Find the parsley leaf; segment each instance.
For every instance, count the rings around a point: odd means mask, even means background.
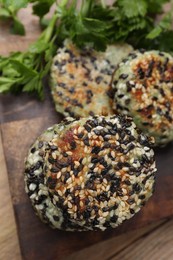
[[[172,22],[172,12],[166,13],[158,23],[157,18],[158,14],[163,14],[163,4],[171,2],[167,0],[117,0],[111,5],[107,5],[105,0],[100,0],[95,1],[89,0],[82,0],[80,6],[78,0],[61,0],[58,5],[56,0],[0,0],[0,18],[13,20],[13,31],[24,35],[24,29],[17,17],[17,13],[20,8],[25,7],[29,3],[33,3],[33,13],[39,17],[41,23],[45,28],[37,41],[24,53],[14,53],[7,57],[0,57],[0,93],[11,92],[21,92],[36,93],[41,100],[44,96],[43,85],[43,79],[49,72],[53,57],[56,53],[56,49],[61,45],[64,39],[69,38],[80,48],[88,45],[100,51],[105,50],[108,44],[119,42],[126,42],[130,44],[135,48],[156,49],[168,52],[173,53],[173,31],[171,26]],[[53,4],[55,4],[55,11],[50,20],[45,20],[44,16],[48,13]]]
[[[40,17],[41,18],[48,13],[51,7],[54,3],[56,1],[52,0],[41,0],[43,1],[36,0],[32,0],[29,2],[33,3],[33,14],[34,14]]]
[[[0,18],[3,19],[8,19],[12,20],[13,24],[12,25],[12,31],[14,34],[25,35],[25,29],[23,25],[19,20],[17,17],[17,12],[22,8],[26,7],[28,3],[28,0],[0,0]]]
[[[118,0],[117,3],[118,6],[120,7],[121,11],[126,17],[131,18],[137,16],[145,16],[145,15],[147,12],[147,2],[144,0],[133,0],[129,2],[129,0]]]

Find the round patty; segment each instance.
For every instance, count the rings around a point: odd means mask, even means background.
[[[115,92],[114,107],[120,113],[132,116],[137,126],[146,133],[155,137],[156,145],[163,146],[173,140],[173,57],[169,54],[157,51],[150,51],[146,52],[142,51],[136,51],[131,54],[119,64],[119,66],[114,75],[113,82],[113,87]]]
[[[132,47],[126,44],[122,45],[108,46],[106,52],[96,52],[95,50],[87,48],[80,50],[76,47],[68,39],[64,43],[63,47],[58,49],[57,54],[54,58],[51,70],[51,84],[52,94],[56,110],[66,116],[72,116],[77,118],[82,117],[86,117],[89,115],[109,115],[113,114],[112,107],[112,95],[110,87],[111,78],[116,66],[120,61],[124,57],[132,50]]]
[[[122,223],[126,219],[131,218],[145,203],[153,193],[155,166],[155,162],[153,150],[150,147],[153,141],[138,131],[131,118],[120,116],[102,117],[104,116],[96,116],[77,120],[68,118],[60,124],[55,125],[43,133],[30,148],[25,164],[25,185],[27,193],[37,214],[43,222],[48,223],[51,227],[71,231],[104,230],[109,227],[114,228]]]

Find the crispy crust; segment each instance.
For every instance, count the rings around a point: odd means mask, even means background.
[[[114,228],[122,223],[126,219],[131,218],[145,203],[152,194],[154,185],[154,174],[156,170],[153,150],[150,148],[151,140],[137,130],[131,118],[118,116],[106,117],[84,118],[78,121],[71,118],[66,119],[63,123],[54,126],[50,128],[38,138],[34,144],[30,149],[26,160],[25,177],[25,185],[28,195],[37,214],[43,222],[47,223],[52,227],[71,231],[104,230],[109,227]]]
[[[130,54],[124,61],[119,64],[119,68],[116,70],[113,81],[113,88],[115,92],[114,103],[114,107],[118,112],[132,116],[138,127],[148,134],[155,137],[157,146],[162,146],[173,140],[173,60],[172,56],[166,53],[155,51],[143,52],[137,51]]]
[[[110,85],[112,74],[119,61],[129,53],[132,49],[130,45],[114,46],[109,46],[105,53],[97,52],[92,49],[88,49],[78,50],[69,40],[65,40],[63,48],[58,49],[57,54],[54,58],[51,70],[51,86],[53,99],[55,103],[56,110],[66,116],[81,117],[85,117],[89,115],[99,114],[102,115],[109,115],[113,114],[112,105],[112,95]]]

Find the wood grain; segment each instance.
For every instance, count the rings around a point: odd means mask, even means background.
[[[71,255],[63,259],[64,260],[82,260],[80,259],[86,260],[84,259],[101,260],[99,259],[106,260],[111,259],[116,254],[122,251],[127,247],[133,243],[138,239],[147,234],[150,233],[157,228],[158,228],[165,223],[165,221],[161,221],[147,226],[147,227],[139,229],[134,231],[128,232],[127,233],[108,240],[104,242],[102,242],[87,248]]]
[[[38,17],[32,15],[32,10],[30,5],[27,9],[21,9],[19,13],[19,19],[21,20],[25,27],[26,31],[26,36],[24,36],[14,35],[10,33],[11,28],[10,27],[10,23],[0,21],[0,54],[3,55],[7,55],[11,52],[19,51],[23,51],[27,50],[28,46],[35,41],[38,37],[40,33],[40,28],[38,22]]]
[[[173,220],[171,220],[158,229],[157,228],[154,232],[150,233],[144,237],[139,238],[135,243],[133,243],[124,250],[110,258],[112,260],[117,260],[121,259],[126,260],[132,260],[136,259],[145,260],[145,259],[156,260],[160,259],[161,260],[172,260],[173,258]]]
[[[9,189],[9,185],[7,177],[7,171],[5,163],[5,160],[3,152],[2,142],[1,137],[1,133],[0,135],[0,165],[1,167],[0,178],[0,222],[1,220],[0,227],[0,243],[1,247],[0,252],[0,259],[9,259],[20,260],[21,258],[19,246],[17,233],[16,229],[16,225],[14,217],[13,208],[11,200],[11,197]]]
[[[51,259],[64,257],[78,250],[126,232],[141,227],[150,223],[173,215],[173,185],[172,176],[173,170],[172,153],[172,146],[157,152],[157,157],[159,169],[155,195],[151,198],[147,204],[135,217],[128,221],[118,228],[114,230],[110,230],[103,232],[70,233],[52,230],[40,222],[34,214],[29,201],[24,191],[23,174],[24,158],[30,145],[31,145],[39,134],[49,126],[61,120],[56,113],[51,113],[49,109],[46,116],[41,115],[31,119],[20,120],[8,122],[2,124],[2,135],[9,175],[10,188],[15,211],[21,248],[24,259],[31,259],[33,260],[42,258],[46,256]],[[159,159],[161,155],[162,160]]]
[[[143,226],[173,215],[173,162],[172,158],[173,154],[173,144],[164,149],[156,151],[156,156],[158,169],[155,195],[150,200],[140,213],[117,229],[104,232],[72,233],[52,230],[40,222],[34,214],[29,201],[24,191],[23,175],[24,159],[29,147],[38,135],[45,129],[52,124],[60,122],[62,118],[59,114],[55,112],[49,89],[48,82],[46,82],[45,87],[46,100],[42,103],[37,101],[34,97],[23,94],[17,98],[9,94],[5,96],[0,96],[0,120],[2,124],[2,136],[8,170],[8,175],[10,187],[10,191],[15,212],[16,220],[23,259],[29,260],[42,259],[59,259],[77,251],[102,241],[98,248],[97,252],[100,252],[100,258],[102,248],[108,249],[101,255],[106,258],[105,252],[110,251],[109,257],[117,253],[125,247],[130,250],[134,250],[131,246],[136,243],[136,247],[140,248],[140,244],[143,239],[138,241],[142,234],[146,234],[147,231],[135,231],[133,234],[129,233],[123,236],[115,238],[117,236],[131,230],[138,229]],[[24,50],[38,37],[40,30],[37,22],[37,18],[31,16],[31,9],[26,9],[21,12],[20,17],[28,27],[26,37],[9,35],[9,25],[3,25],[3,30],[0,26],[0,53],[6,55],[11,51]],[[14,252],[14,258],[8,250],[4,240],[3,244],[3,259],[8,259],[4,257],[8,256],[12,259],[19,259],[20,255],[19,251],[14,251],[17,246],[17,241],[14,223],[14,218],[7,223],[4,219],[2,235],[4,233]],[[6,194],[1,197],[5,199],[0,203],[2,208],[7,204],[10,198],[6,201]],[[171,225],[165,227],[167,233],[168,231],[170,242],[172,238],[169,232],[169,227],[172,231]],[[12,221],[10,234],[5,230],[9,224]],[[7,183],[2,182],[2,193],[7,191],[3,189]],[[13,215],[11,206],[4,215],[9,216],[10,209]],[[139,259],[140,257],[140,252],[135,253]],[[117,244],[116,251],[113,247],[114,243]],[[148,255],[150,260],[149,248],[148,244]],[[155,240],[155,235],[150,241]],[[159,242],[164,241],[164,236]],[[143,245],[147,245],[146,240]],[[94,253],[94,248],[90,251]],[[13,238],[9,237],[11,233]],[[134,259],[131,253],[131,259]],[[112,257],[120,257],[116,255]],[[167,250],[171,253],[173,251]],[[169,240],[168,245],[170,246]]]

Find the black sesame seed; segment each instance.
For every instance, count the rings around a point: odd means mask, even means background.
[[[109,98],[113,99],[114,97],[114,92],[116,92],[112,89],[110,89],[105,93],[107,94]]]
[[[38,147],[40,150],[43,146],[43,142],[41,141],[39,141],[38,146]]]
[[[52,164],[56,161],[54,158],[50,157],[48,157],[48,161],[51,165]]]
[[[166,111],[165,115],[164,115],[167,120],[168,120],[171,124],[173,120],[168,111]]]
[[[126,99],[125,101],[125,105],[129,105],[131,101],[130,99]]]
[[[165,108],[166,106],[169,110],[171,106],[171,105],[169,101],[165,102],[164,106],[165,104]]]
[[[114,135],[116,135],[117,132],[115,128],[113,129],[109,129],[109,134]]]
[[[152,76],[152,72],[153,70],[152,66],[149,66],[146,72],[145,76],[149,78],[150,77]]]
[[[103,79],[103,77],[101,76],[97,76],[95,79],[96,83],[99,84],[100,84]]]
[[[57,146],[53,145],[52,146],[51,144],[50,149],[53,151],[57,150]]]
[[[140,192],[142,188],[141,187],[138,183],[134,183],[136,184],[133,184],[132,189],[137,193],[139,193]]]
[[[102,211],[105,212],[109,211],[109,207],[104,207],[103,206]]]
[[[75,78],[73,74],[69,74],[69,76],[72,80],[73,79]]]
[[[59,169],[67,167],[69,164],[69,162],[56,161],[56,163],[55,163],[57,168],[59,168]]]
[[[145,195],[140,195],[139,198],[140,199],[142,200],[145,199]]]
[[[160,89],[160,94],[164,97],[165,97],[165,93],[163,89]]]
[[[75,88],[73,87],[72,86],[69,90],[69,92],[73,94],[75,92]]]
[[[138,68],[137,72],[139,76],[140,79],[143,79],[145,76],[145,74],[143,70],[141,69],[143,68]]]
[[[119,79],[124,79],[124,80],[128,78],[128,74],[121,74],[119,77]]]
[[[63,156],[66,157],[68,157],[68,154],[65,152],[63,152]]]
[[[66,88],[66,84],[62,82],[61,81],[58,85],[63,88],[65,89]]]
[[[54,167],[53,167],[49,170],[53,173],[56,173],[60,170],[58,168]]]
[[[56,221],[59,221],[59,217],[55,215],[53,215],[53,219]]]
[[[142,48],[140,48],[139,51],[140,53],[144,54],[146,50]]]
[[[67,172],[64,177],[64,183],[66,183],[66,181],[70,178],[70,174],[71,173]]]
[[[133,198],[129,198],[127,201],[128,204],[133,205],[131,204],[135,203],[135,200]]]
[[[125,180],[124,183],[128,186],[132,185],[131,184],[130,180]]]
[[[83,141],[86,146],[90,146],[89,142],[89,138],[87,137],[86,136],[83,140]]]
[[[113,184],[111,184],[110,189],[111,192],[114,193],[117,191],[117,187]]]
[[[130,53],[129,56],[133,58],[132,59],[138,58],[136,57],[138,56],[134,53]]]
[[[104,169],[101,171],[101,175],[104,176],[106,175],[108,171],[106,170],[108,169]]]
[[[84,166],[82,163],[81,165],[77,167],[78,172],[81,172]]]
[[[85,210],[83,213],[83,214],[84,219],[88,220],[86,219],[90,218],[91,213],[89,211]]]
[[[123,197],[124,195],[121,188],[118,188],[117,191],[117,196]]]
[[[82,132],[77,135],[80,140],[84,135],[84,133]]]
[[[54,179],[50,177],[48,177],[47,182],[47,186],[51,189],[55,189],[56,185],[57,179]]]
[[[118,169],[121,169],[123,167],[123,163],[122,162],[118,162],[116,166],[117,166]]]
[[[99,225],[99,221],[96,219],[94,219],[92,223],[93,226]]]
[[[94,164],[99,162],[100,160],[100,158],[94,157],[92,158],[91,159],[91,163],[95,163]]]
[[[107,200],[108,200],[107,193],[108,192],[103,192],[99,195],[97,195],[97,197],[98,201],[102,201],[103,202]]]
[[[41,161],[39,161],[35,164],[34,169],[35,170],[36,170],[43,166],[43,162]]]
[[[76,177],[77,177],[79,173],[78,169],[74,169],[73,171],[73,175]]]
[[[143,122],[141,123],[145,126],[151,126],[151,123],[147,122]]]
[[[86,87],[88,84],[85,82],[84,81],[82,85]]]
[[[93,111],[90,111],[89,114],[90,116],[94,116],[95,115]]]
[[[123,98],[124,96],[124,94],[120,94],[119,93],[118,98]]]
[[[91,132],[91,127],[89,125],[85,124],[84,127],[87,131],[87,132]]]
[[[103,148],[103,149],[108,148],[112,147],[110,146],[112,145],[108,142],[105,142]]]
[[[110,222],[115,223],[117,222],[118,218],[118,216],[114,215],[114,216],[110,218]]]
[[[159,54],[162,58],[164,55],[164,53],[160,52],[159,53]]]
[[[45,195],[41,195],[37,198],[39,199],[35,201],[36,204],[39,205],[37,204],[42,204],[45,199],[47,199],[47,196]]]
[[[114,80],[113,83],[115,85],[119,82],[116,80]]]
[[[76,149],[76,142],[74,141],[73,140],[70,144],[72,150]]]
[[[59,97],[62,97],[63,95],[64,94],[60,91],[58,91],[56,92]]]
[[[92,149],[91,153],[93,153],[98,154],[100,151],[101,150],[100,147],[96,146]]]
[[[36,149],[34,146],[31,150],[31,153],[35,153]]]
[[[124,63],[125,63],[129,60],[126,58],[125,58],[121,61]]]
[[[85,188],[88,189],[92,189],[93,188],[93,184],[95,184],[90,180],[88,180],[85,184]]]
[[[135,213],[134,209],[130,209],[130,213],[132,214],[136,214]]]
[[[127,148],[127,150],[128,152],[134,149],[135,147],[136,146],[132,143],[131,142]]]

